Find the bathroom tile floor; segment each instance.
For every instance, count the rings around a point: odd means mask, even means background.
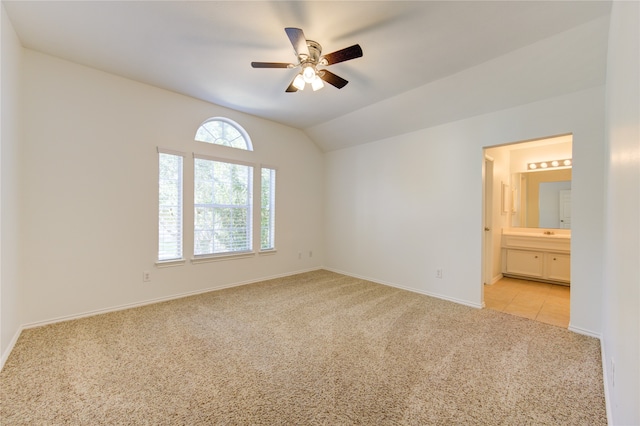
[[[567,328],[569,324],[570,302],[570,287],[566,286],[511,278],[506,277],[491,285],[484,285],[484,297],[485,307],[491,309],[561,327]]]

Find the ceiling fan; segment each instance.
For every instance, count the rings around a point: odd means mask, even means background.
[[[348,81],[325,69],[318,69],[318,66],[327,66],[364,56],[361,47],[357,44],[322,56],[322,48],[320,44],[312,40],[306,39],[302,30],[298,28],[285,28],[285,31],[291,42],[298,60],[297,64],[293,63],[263,62],[252,62],[251,67],[256,68],[293,68],[300,67],[301,71],[294,79],[285,92],[294,92],[304,89],[306,83],[310,83],[314,91],[324,87],[323,81],[328,83],[340,89],[346,85]]]

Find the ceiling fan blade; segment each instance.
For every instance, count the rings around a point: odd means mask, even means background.
[[[299,90],[293,85],[293,80],[287,88],[285,92],[286,92],[290,93],[295,92]],[[295,78],[294,79],[295,81]]]
[[[306,39],[302,30],[298,28],[293,28],[289,27],[284,29],[291,42],[293,46],[297,56],[303,54],[309,57],[309,52]]]
[[[289,68],[294,66],[293,64],[287,63],[265,62],[252,62],[251,65],[254,68]]]
[[[359,44],[354,45],[322,56],[327,63],[327,65],[331,65],[337,63],[342,62],[364,56],[363,55],[363,52]]]
[[[340,89],[344,87],[348,82],[348,81],[334,74],[327,70],[322,70],[318,72],[318,74],[322,80]]]

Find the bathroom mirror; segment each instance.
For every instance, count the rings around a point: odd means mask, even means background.
[[[538,171],[516,173],[512,175],[512,191],[511,226],[518,227],[560,229],[571,229],[571,168],[567,169]]]

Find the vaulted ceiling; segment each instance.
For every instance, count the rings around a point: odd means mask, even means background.
[[[332,150],[528,102],[605,83],[609,2],[591,1],[164,1],[2,1],[24,47],[301,129],[325,150]],[[342,90],[328,85],[318,91],[284,92],[297,71],[289,69],[253,69],[251,61],[296,62],[292,47],[283,28],[300,27],[308,38],[321,43],[324,54],[358,43],[363,49],[364,57],[330,66],[330,71],[350,81]]]

